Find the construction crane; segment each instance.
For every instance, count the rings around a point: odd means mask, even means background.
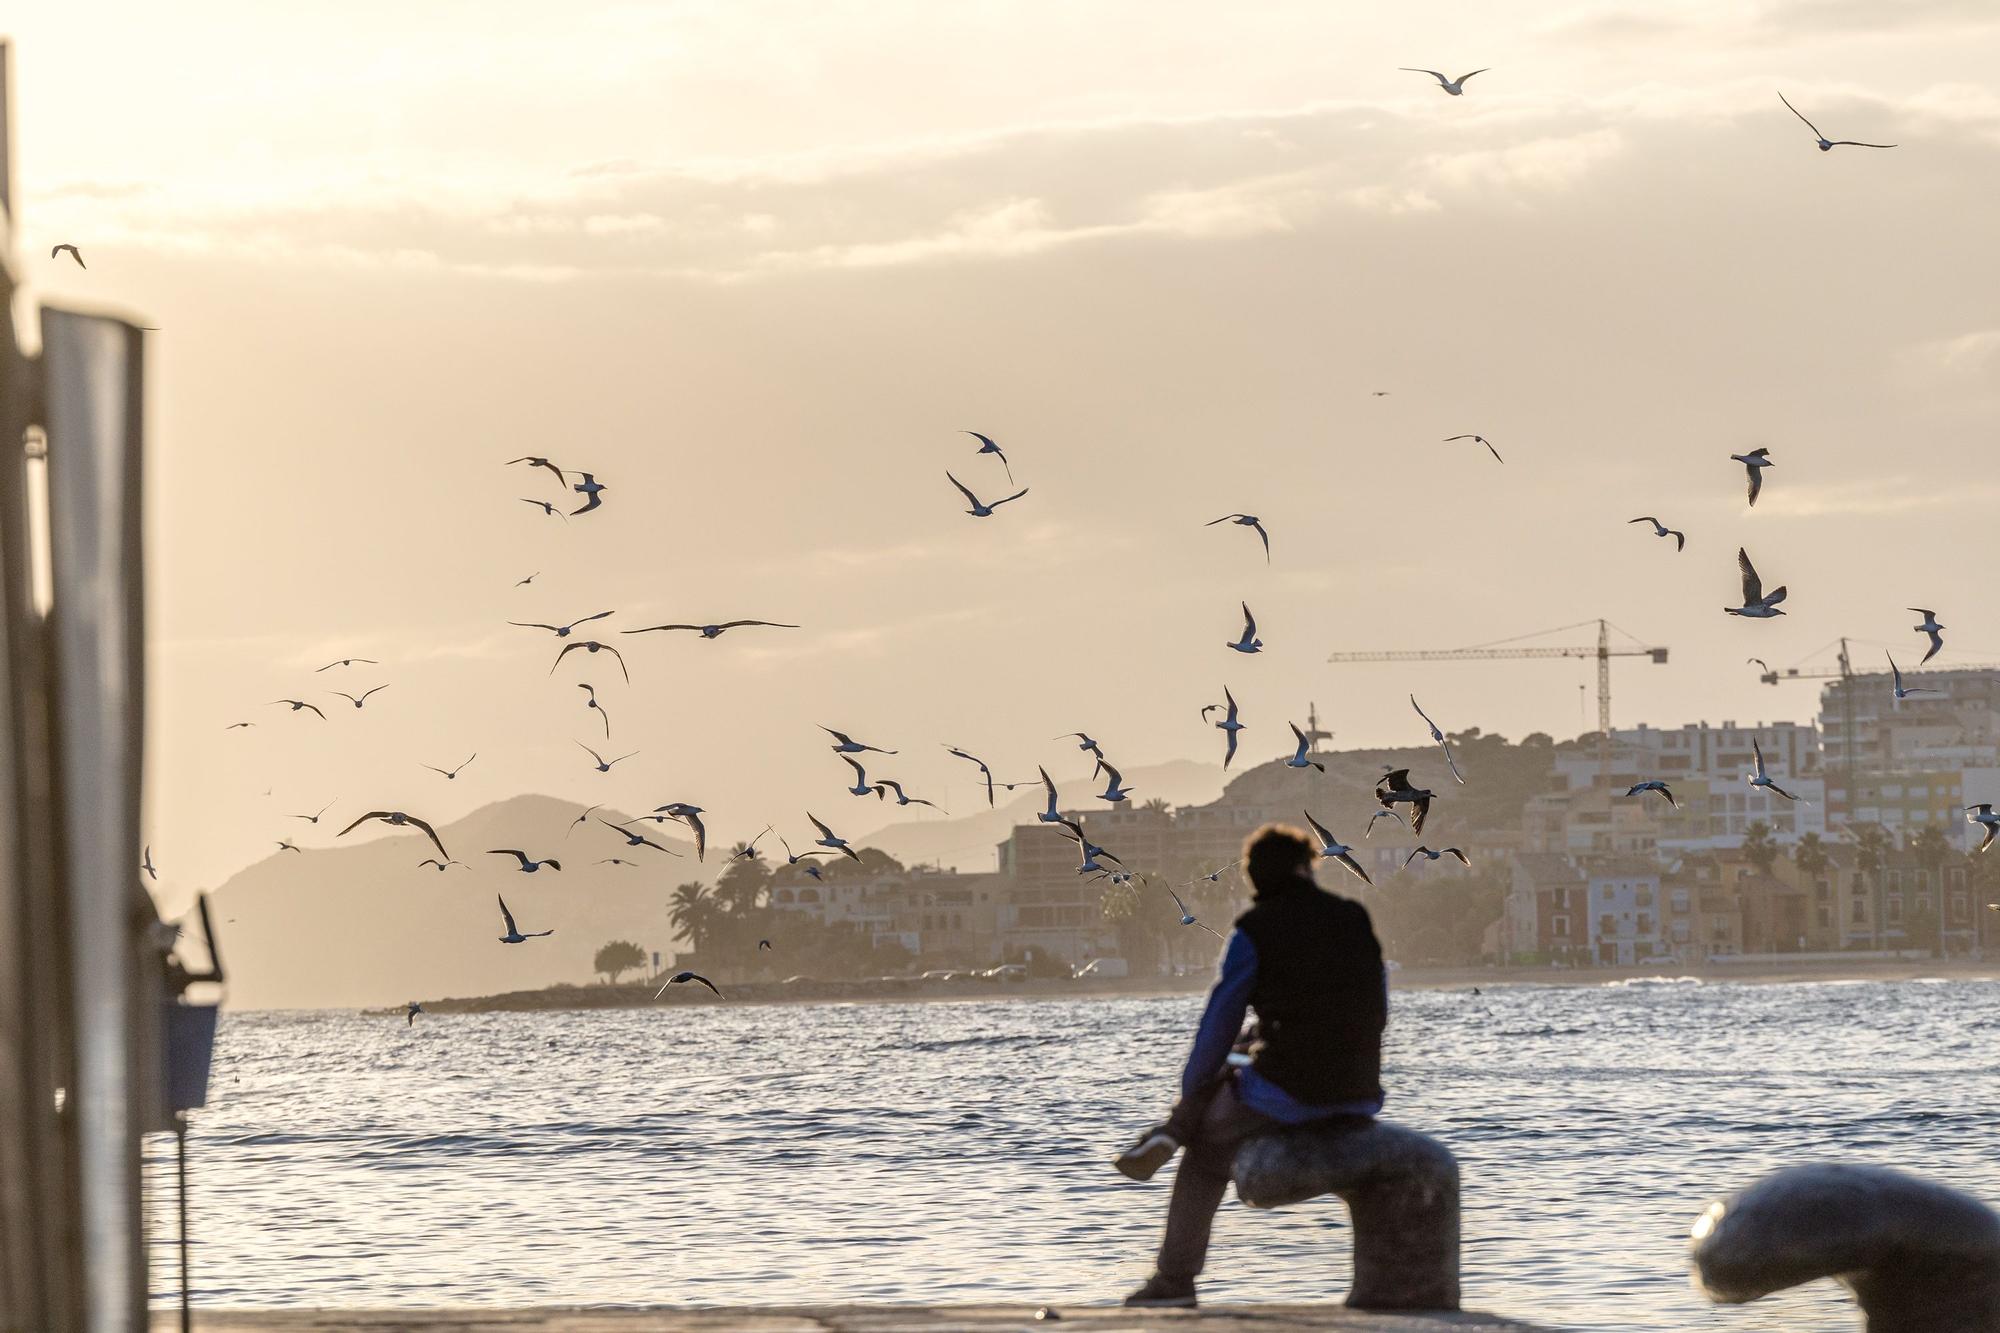
[[[1597,690],[1599,737],[1598,754],[1600,774],[1609,773],[1611,720],[1610,658],[1646,656],[1656,665],[1667,664],[1669,648],[1645,645],[1623,648],[1610,647],[1610,623],[1600,618],[1479,646],[1446,650],[1347,652],[1332,654],[1327,660],[1332,663],[1402,662],[1407,661],[1478,661],[1516,659],[1592,659],[1597,661]],[[1595,646],[1518,646],[1520,640],[1595,625],[1597,633]]]

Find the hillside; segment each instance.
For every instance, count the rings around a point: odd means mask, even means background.
[[[579,809],[572,802],[531,794],[488,805],[437,830],[452,855],[468,865],[441,872],[417,864],[435,851],[420,831],[369,825],[330,845],[277,853],[242,870],[213,892],[212,904],[228,975],[227,1003],[236,1008],[348,1007],[399,1004],[413,996],[482,994],[589,980],[595,950],[610,939],[623,938],[666,954],[674,948],[666,901],[674,885],[690,879],[713,880],[727,850],[711,847],[704,866],[676,824],[641,826],[650,838],[683,854],[673,858],[645,847],[627,849],[618,834],[595,823],[565,833]],[[523,931],[555,929],[551,937],[504,946],[496,894],[504,894]],[[511,859],[482,854],[498,846],[561,860],[564,870],[522,874]],[[595,864],[614,855],[637,862],[637,867]],[[627,816],[607,808],[598,814],[617,820]]]

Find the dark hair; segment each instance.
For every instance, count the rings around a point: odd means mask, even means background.
[[[1256,830],[1243,844],[1243,863],[1254,888],[1261,893],[1295,882],[1300,870],[1311,865],[1318,855],[1316,847],[1304,832],[1288,825],[1268,824]]]

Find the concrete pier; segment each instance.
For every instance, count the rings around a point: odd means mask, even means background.
[[[689,1309],[587,1310],[556,1308],[517,1310],[424,1310],[224,1311],[197,1313],[195,1333],[1040,1333],[1065,1327],[1093,1333],[1140,1333],[1147,1330],[1199,1329],[1206,1333],[1539,1333],[1534,1326],[1477,1313],[1387,1314],[1356,1311],[1333,1305],[1220,1305],[1193,1311],[1126,1310],[1115,1306],[1046,1306],[1053,1317],[1037,1317],[1042,1307],[1023,1305],[912,1306],[906,1305]],[[153,1319],[154,1333],[178,1329],[178,1315],[160,1311]]]

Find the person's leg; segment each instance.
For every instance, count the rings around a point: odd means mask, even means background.
[[[1211,1097],[1185,1151],[1174,1182],[1165,1231],[1157,1262],[1157,1272],[1162,1278],[1191,1285],[1204,1266],[1214,1217],[1229,1183],[1235,1151],[1248,1136],[1276,1127],[1276,1122],[1243,1106],[1237,1097],[1233,1081],[1224,1081]]]

